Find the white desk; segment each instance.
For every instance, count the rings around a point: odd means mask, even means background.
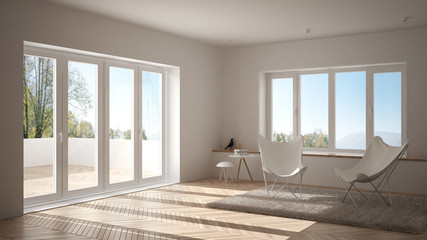
[[[242,161],[243,161],[245,165],[251,180],[253,181],[253,179],[252,177],[249,169],[245,158],[252,158],[256,156],[252,154],[231,154],[233,155],[229,155],[229,157],[234,158],[240,158],[237,174],[236,180],[238,183],[239,177],[240,169]]]

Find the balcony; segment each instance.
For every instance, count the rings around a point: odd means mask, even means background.
[[[54,187],[55,183],[54,174],[56,164],[54,160],[56,155],[54,138],[38,138],[36,139],[24,139],[24,198],[54,193],[55,191]],[[68,190],[74,190],[97,186],[96,161],[96,140],[92,138],[68,138]],[[134,180],[133,151],[133,141],[122,139],[110,139],[110,183],[116,183]],[[143,149],[150,149],[147,151],[143,151],[143,169],[142,174],[143,178],[147,178],[162,175],[161,150],[161,141],[143,140]]]

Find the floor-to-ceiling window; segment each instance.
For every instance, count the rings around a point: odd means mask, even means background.
[[[116,189],[123,186],[129,187],[165,180],[164,127],[164,91],[165,71],[164,67],[87,55],[34,47],[26,47],[24,53],[24,79],[23,83],[24,95],[23,117],[24,141],[24,196],[27,204],[31,204],[102,192],[109,189]]]
[[[68,174],[68,183],[67,188],[69,191],[98,186],[97,169],[98,171],[98,145],[99,139],[97,135],[98,129],[98,103],[97,99],[98,93],[98,71],[99,65],[90,63],[74,61],[67,61],[68,79],[66,83],[67,103],[65,113],[67,121],[63,124],[67,126],[68,154],[67,158],[68,162],[67,170]]]
[[[162,138],[162,83],[162,73],[158,72],[154,72],[142,71],[142,85],[141,83],[142,99],[141,111],[142,119],[142,142],[142,178],[147,178],[159,176],[163,175]]]
[[[24,57],[23,102],[23,126],[24,148],[24,197],[26,198],[49,194],[53,194],[57,192],[56,184],[56,158],[57,160],[56,150],[57,146],[56,141],[56,128],[57,124],[56,115],[56,84],[57,80],[56,75],[56,59],[50,57],[25,54]]]
[[[136,72],[134,69],[110,66],[108,70],[109,76],[109,126],[108,130],[109,134],[109,183],[117,183],[130,181],[134,180],[134,164],[135,152],[134,143],[135,139],[134,130],[134,81]]]

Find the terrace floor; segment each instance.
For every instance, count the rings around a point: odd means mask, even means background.
[[[45,166],[27,167],[24,168],[24,198],[35,196],[48,194],[54,192],[53,165],[43,165]],[[69,174],[68,187],[70,190],[74,190],[84,188],[96,186],[96,175],[93,167],[70,165],[68,169]],[[110,179],[112,183],[127,181],[131,180],[133,177],[133,173],[128,169],[110,169]],[[155,172],[150,172],[144,171],[143,175],[146,177],[155,176]]]

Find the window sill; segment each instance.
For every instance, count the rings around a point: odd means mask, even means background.
[[[303,152],[303,156],[312,157],[321,157],[340,158],[362,158],[363,154],[361,153],[340,153],[320,152],[311,152],[305,151],[307,152]],[[406,161],[408,161],[427,162],[427,158],[418,158],[406,157],[401,159],[401,160]],[[235,153],[234,152],[233,150],[213,149],[212,148],[212,152],[213,152]],[[260,152],[256,150],[249,150],[248,153],[255,154],[259,154]]]

